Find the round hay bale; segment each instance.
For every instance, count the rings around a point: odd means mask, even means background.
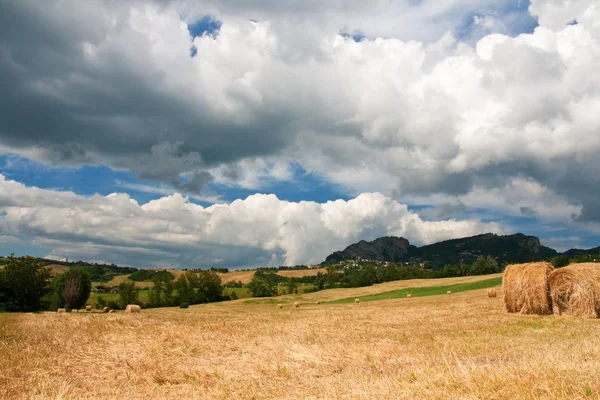
[[[488,288],[487,290],[487,294],[489,298],[492,298],[497,296],[496,289],[494,288]]]
[[[90,305],[86,305],[86,306],[85,308],[86,312],[90,312],[92,311],[92,307]]]
[[[126,306],[125,313],[140,313],[141,311],[141,307],[138,305],[137,305],[130,304]]]
[[[282,304],[278,304],[277,307],[278,309],[282,309],[283,307],[283,305]]]
[[[355,298],[354,303],[356,304],[360,303],[360,299],[359,298]]]
[[[316,305],[320,305],[321,303],[321,301],[316,301],[315,303]]]
[[[448,293],[448,295],[452,293],[451,289],[450,291],[449,289],[446,293],[447,295]]]
[[[115,313],[115,310],[111,309],[107,312],[110,313]]]
[[[64,313],[66,312],[65,308],[58,308],[57,311],[57,313]]]
[[[550,263],[546,262],[538,262],[536,263],[530,263],[509,265],[505,270],[503,276],[503,287],[504,303],[506,311],[510,313],[533,314],[546,315],[552,313],[552,304],[550,295],[549,280],[549,275],[554,269]]]
[[[293,302],[293,308],[298,308],[300,304],[299,302],[295,302],[294,304]]]
[[[102,309],[103,313],[108,313],[109,312],[109,308],[107,307],[105,307]]]
[[[600,317],[600,264],[594,263],[578,263],[554,270],[549,277],[550,294],[552,302],[552,310],[554,314],[572,316],[594,318]]]
[[[407,298],[411,298],[413,296],[411,294],[407,294],[406,296]]]

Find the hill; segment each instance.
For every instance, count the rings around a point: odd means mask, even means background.
[[[571,258],[578,256],[587,255],[592,255],[596,256],[596,255],[600,254],[600,246],[589,249],[572,249],[568,250],[563,253],[562,254],[567,256]]]
[[[361,241],[348,247],[342,251],[335,252],[327,257],[323,264],[331,264],[346,260],[359,258],[369,260],[399,262],[424,263],[428,266],[434,268],[440,268],[444,265],[462,262],[471,263],[481,256],[490,256],[497,259],[499,263],[514,263],[548,259],[559,254],[556,250],[541,245],[539,238],[519,233],[505,236],[489,233],[469,237],[449,240],[419,247],[410,244],[407,239],[396,237],[382,237],[371,242]]]

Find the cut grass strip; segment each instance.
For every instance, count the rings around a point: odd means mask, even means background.
[[[470,283],[465,283],[442,286],[419,287],[411,288],[406,288],[377,294],[359,297],[353,297],[326,302],[324,303],[333,304],[341,304],[354,303],[355,299],[358,298],[362,302],[392,299],[405,298],[407,294],[411,294],[412,297],[422,297],[446,294],[449,289],[454,293],[487,288],[498,286],[502,283],[502,278],[499,277]]]

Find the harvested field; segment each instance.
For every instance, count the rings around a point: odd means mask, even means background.
[[[277,274],[282,276],[289,277],[295,277],[295,278],[307,276],[314,276],[318,274],[319,273],[326,273],[326,271],[323,267],[318,269],[314,269],[296,270],[282,270],[277,272]]]
[[[55,264],[51,264],[44,267],[49,270],[52,276],[55,276],[64,273],[68,270],[69,270],[69,267],[61,265]]]
[[[188,310],[170,309],[147,310],[134,316],[123,313],[33,314],[0,314],[0,399],[27,398],[95,399],[102,398],[336,399],[579,399],[600,397],[600,344],[596,339],[600,333],[600,324],[595,320],[506,314],[501,298],[487,298],[486,288],[481,290],[420,298],[373,301],[359,305],[304,304],[298,310],[288,306],[278,310],[274,305],[249,305],[239,302],[192,306]]]

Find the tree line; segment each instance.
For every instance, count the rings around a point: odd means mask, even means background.
[[[61,308],[69,310],[83,308],[88,302],[92,287],[92,281],[86,268],[71,267],[65,273],[52,277],[50,271],[34,257],[15,257],[11,255],[7,259],[8,263],[0,271],[0,311],[11,312],[31,312]],[[139,289],[132,280],[119,284],[119,301],[106,301],[100,296],[98,300],[98,308],[106,306],[115,309],[122,309],[128,304],[139,304],[145,307],[187,306],[202,303],[229,300],[229,296],[222,296],[223,288],[220,277],[213,271],[192,270],[181,274],[177,279],[167,270],[152,274],[154,285],[150,290],[148,303],[142,304],[139,299]]]

